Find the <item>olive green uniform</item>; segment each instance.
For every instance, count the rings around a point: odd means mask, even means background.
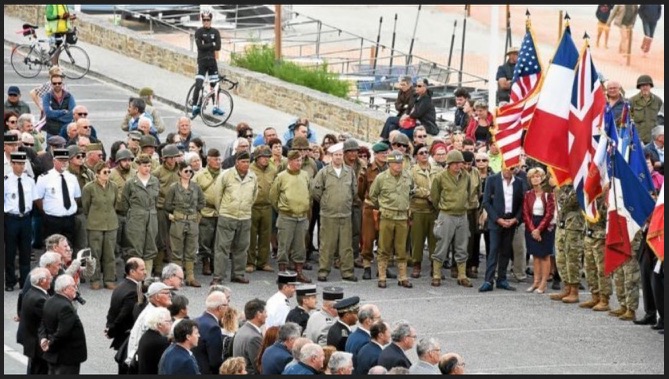
[[[296,172],[285,170],[277,175],[270,190],[270,201],[279,214],[277,222],[279,246],[278,253],[278,264],[287,264],[289,259],[298,264],[303,264],[306,258],[306,248],[304,243],[308,224],[308,214],[310,210],[310,193],[309,193],[311,178],[310,174],[303,170]]]
[[[250,242],[247,261],[247,265],[260,269],[269,264],[270,244],[270,239],[272,224],[272,209],[269,194],[271,186],[277,175],[277,170],[269,165],[264,170],[254,162],[250,167],[257,177],[258,187],[258,194],[252,208],[252,212],[250,238]]]
[[[362,225],[361,229],[362,245],[361,256],[363,260],[363,268],[370,268],[374,257],[373,252],[374,241],[378,238],[378,232],[376,228],[373,214],[375,209],[369,200],[369,190],[377,176],[388,168],[387,163],[380,167],[377,160],[368,166],[367,170],[358,177],[358,198],[363,201]]]
[[[204,206],[200,211],[201,216],[199,224],[199,255],[204,259],[213,260],[214,254],[214,250],[218,217],[218,211],[215,203],[216,201],[215,186],[216,181],[222,170],[213,170],[208,167],[196,174],[193,180],[200,186],[204,196]]]
[[[118,227],[118,220],[114,211],[116,205],[117,193],[117,188],[116,184],[110,181],[103,188],[97,181],[93,181],[84,186],[82,193],[82,200],[83,214],[87,220],[87,227],[89,243],[92,255],[98,263],[95,268],[95,272],[91,278],[91,282],[100,282],[102,269],[105,283],[114,283],[116,280],[116,271],[115,256],[114,252]]]
[[[423,249],[426,238],[428,242],[428,247],[429,257],[431,260],[435,250],[436,240],[433,232],[434,222],[436,218],[436,211],[431,202],[430,195],[432,182],[435,175],[429,164],[426,169],[421,168],[418,163],[411,168],[411,174],[415,185],[416,191],[410,202],[411,218],[411,226],[410,230],[412,245],[412,260],[414,265],[421,265],[423,258]]]
[[[174,169],[170,169],[164,164],[152,171],[152,175],[158,179],[159,183],[159,196],[156,203],[158,226],[158,231],[156,243],[158,254],[154,262],[154,268],[157,273],[162,272],[163,259],[167,258],[167,261],[171,261],[171,250],[169,234],[171,223],[168,216],[168,212],[164,208],[165,198],[171,185],[179,180],[178,171],[178,167],[175,163]]]
[[[609,297],[612,293],[612,287],[610,275],[605,275],[604,264],[604,254],[606,238],[606,227],[607,207],[603,197],[595,199],[598,210],[600,216],[598,221],[594,222],[586,221],[586,225],[584,241],[584,269],[589,288],[593,295],[599,295]]]
[[[169,218],[172,222],[171,223],[169,234],[172,250],[172,258],[173,262],[179,264],[185,268],[188,263],[193,263],[196,255],[199,232],[198,223],[199,217],[199,212],[204,206],[204,195],[199,185],[190,181],[187,190],[179,181],[171,185],[167,193],[164,205],[165,211],[169,213]]]
[[[89,244],[86,223],[87,225],[85,213],[82,208],[82,202],[81,198],[76,199],[77,205],[77,211],[75,215],[75,219],[74,240],[72,246],[73,251],[76,252],[88,246]],[[68,166],[68,171],[76,177],[80,188],[83,189],[85,185],[95,180],[95,174],[83,164],[78,173],[73,170],[71,165]]]
[[[636,125],[639,136],[643,143],[648,145],[652,140],[651,131],[657,124],[657,116],[663,104],[663,100],[656,95],[651,93],[649,97],[643,97],[640,92],[630,98],[631,116]]]
[[[585,220],[576,196],[576,192],[572,185],[564,185],[558,189],[557,195],[558,209],[558,231],[556,234],[556,263],[559,274],[565,283],[571,285],[578,285],[580,281],[580,276],[581,260],[583,252],[583,244]]]
[[[358,257],[360,253],[360,246],[362,222],[362,201],[356,196],[354,196],[352,209],[351,213],[352,235],[351,241],[353,254],[354,257]],[[364,173],[366,169],[363,162],[357,157],[354,165],[350,166],[354,172],[354,178],[357,178]]]
[[[126,214],[122,206],[122,195],[125,184],[128,179],[134,177],[136,174],[136,170],[131,167],[128,171],[124,171],[117,165],[111,172],[109,180],[115,184],[117,188],[117,195],[115,205],[115,209],[117,217],[118,223],[116,246],[116,254],[121,257],[123,261],[127,261],[127,252],[128,246],[126,226]]]
[[[156,239],[158,228],[158,224],[156,204],[159,195],[160,185],[158,180],[155,176],[151,175],[145,187],[137,175],[128,180],[124,187],[122,198],[122,211],[126,213],[126,227],[128,242],[130,247],[129,254],[132,257],[137,257],[142,258],[147,266],[147,275],[151,275],[149,269],[153,267],[153,259],[157,256]]]
[[[464,169],[454,176],[449,170],[445,169],[435,176],[432,183],[431,196],[432,203],[439,209],[439,214],[434,226],[434,235],[437,240],[434,257],[435,267],[440,268],[446,259],[450,244],[454,242],[454,257],[459,266],[467,261],[467,247],[469,236],[469,229],[467,217],[467,213],[471,196],[471,176]],[[434,273],[439,272],[436,268],[433,272],[433,279],[441,279],[441,275],[434,277]]]

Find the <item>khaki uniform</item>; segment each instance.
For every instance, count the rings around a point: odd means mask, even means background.
[[[580,280],[580,276],[581,260],[584,249],[583,244],[585,220],[579,205],[573,185],[566,185],[559,188],[557,193],[558,213],[558,233],[556,233],[556,264],[560,276],[566,284],[575,285],[579,284]]]
[[[152,173],[156,171],[159,167],[161,167],[159,160],[152,156],[151,159],[151,171]],[[136,170],[138,168],[139,164],[137,162],[138,156],[136,153],[135,155],[137,158],[132,162],[132,166],[131,167]],[[140,155],[141,153],[141,148],[139,153]]]
[[[74,234],[74,240],[72,246],[73,251],[76,252],[89,246],[86,223],[86,217],[83,211],[81,198],[76,199],[77,205],[77,211],[74,219],[75,223]],[[78,173],[73,170],[71,165],[68,166],[68,171],[76,177],[80,188],[83,189],[85,185],[95,180],[95,174],[83,164]]]
[[[363,259],[363,266],[366,268],[371,267],[371,263],[373,259],[373,248],[374,242],[378,237],[378,230],[376,229],[374,217],[374,208],[369,200],[369,190],[377,176],[388,168],[387,164],[380,167],[376,161],[368,166],[367,170],[358,177],[358,198],[363,202],[362,225],[361,229],[362,245],[361,255]]]
[[[599,294],[608,298],[612,293],[612,287],[610,275],[605,275],[604,266],[604,254],[606,238],[606,223],[607,207],[603,197],[599,197],[596,201],[597,206],[600,217],[598,221],[593,223],[586,220],[586,225],[584,241],[584,269],[589,288],[593,295]]]
[[[285,170],[277,175],[270,190],[270,201],[278,213],[277,224],[279,245],[278,254],[278,264],[287,264],[289,259],[296,263],[303,264],[306,258],[306,251],[304,242],[308,225],[308,215],[310,211],[310,174],[306,171],[292,172]]]
[[[110,178],[109,180],[115,184],[117,188],[117,193],[115,205],[115,209],[118,222],[117,238],[116,243],[116,255],[121,257],[125,262],[127,259],[126,254],[128,247],[128,243],[126,233],[126,215],[122,208],[122,195],[125,184],[128,179],[134,177],[136,174],[136,169],[131,168],[126,172],[122,171],[119,166],[118,166],[111,170]]]
[[[194,176],[193,181],[198,184],[203,192],[204,196],[205,205],[200,211],[201,217],[199,223],[199,254],[204,258],[212,259],[215,256],[213,255],[218,217],[218,211],[216,207],[216,202],[215,183],[222,170],[213,171],[209,168],[205,168]]]
[[[118,220],[114,211],[117,199],[117,185],[110,181],[103,188],[97,181],[93,181],[84,186],[82,193],[82,202],[83,214],[87,219],[87,226],[89,245],[93,256],[99,263],[95,265],[95,270],[91,280],[93,282],[100,282],[101,278],[101,270],[104,274],[104,283],[115,283],[116,270],[114,249],[117,237],[118,224]]]
[[[272,184],[275,179],[277,174],[277,170],[269,165],[263,170],[255,161],[250,167],[257,177],[258,185],[258,194],[252,207],[252,211],[250,235],[250,242],[247,261],[246,265],[251,265],[260,269],[269,264],[270,244],[270,239],[272,224],[272,209],[269,195]]]
[[[158,221],[158,231],[156,243],[158,254],[154,263],[155,271],[159,273],[162,271],[163,259],[171,260],[171,249],[169,236],[170,224],[167,211],[164,208],[164,204],[167,193],[172,183],[178,182],[179,178],[178,173],[178,167],[176,163],[174,168],[171,170],[164,164],[152,171],[152,175],[158,179],[160,187],[159,196],[156,205]]]
[[[362,221],[362,201],[356,196],[353,197],[353,205],[351,214],[352,234],[351,242],[352,246],[353,256],[358,257],[360,253],[360,248]],[[354,172],[354,178],[356,179],[366,171],[364,164],[360,159],[356,159],[355,164],[350,166]]]
[[[169,234],[173,255],[172,257],[174,262],[184,267],[189,263],[194,262],[197,249],[199,230],[198,228],[199,212],[204,206],[204,195],[199,185],[190,181],[187,190],[179,181],[171,185],[166,196],[164,207],[165,211],[168,212],[171,223]]]
[[[411,226],[410,230],[412,247],[412,260],[414,265],[421,265],[423,258],[423,250],[426,237],[428,242],[428,251],[431,260],[435,250],[436,240],[433,232],[434,222],[436,218],[436,211],[431,202],[430,197],[431,186],[434,176],[431,166],[428,165],[426,169],[423,169],[417,164],[412,167],[410,171],[415,185],[416,191],[410,202],[411,218]]]
[[[128,242],[130,247],[129,254],[132,257],[138,257],[143,259],[147,265],[147,275],[150,275],[150,269],[153,265],[153,259],[157,256],[156,239],[158,228],[158,224],[156,204],[159,195],[160,187],[159,181],[155,176],[151,175],[146,185],[142,183],[138,176],[134,176],[126,182],[123,192],[121,206],[121,211],[126,214],[126,227]]]
[[[353,257],[353,250],[351,245],[352,233],[351,213],[357,193],[357,183],[354,168],[344,165],[342,166],[339,175],[331,164],[320,170],[311,184],[311,194],[314,200],[320,202],[320,228],[319,232],[321,243],[319,262],[319,277],[325,277],[329,274],[335,253],[338,253],[340,260],[340,267],[342,278],[354,276]]]
[[[399,273],[399,281],[407,281],[407,266],[406,243],[408,236],[408,223],[410,203],[410,198],[414,191],[414,185],[413,180],[408,170],[402,170],[399,175],[393,176],[390,171],[385,171],[376,177],[369,191],[369,199],[372,205],[380,211],[379,243],[378,250],[378,267],[379,281],[385,281],[387,265],[393,251],[395,252]]]
[[[644,144],[649,144],[652,140],[651,130],[657,125],[657,116],[663,104],[663,100],[656,95],[651,93],[648,98],[641,96],[641,92],[630,98],[631,116],[636,125],[640,138]]]
[[[631,256],[618,268],[613,273],[613,280],[615,287],[616,295],[619,305],[635,312],[638,307],[639,301],[640,280],[641,282],[640,268],[637,255],[641,242],[642,230],[639,230],[632,241],[632,247]]]

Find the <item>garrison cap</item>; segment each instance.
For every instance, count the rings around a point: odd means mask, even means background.
[[[19,142],[19,138],[17,134],[10,132],[5,132],[4,135],[4,143],[9,144],[15,144]]]
[[[10,154],[10,158],[12,162],[27,162],[27,155],[25,152],[21,151],[16,151],[18,152],[13,152]]]
[[[390,153],[389,153],[387,157],[387,163],[403,163],[404,161],[404,157],[402,153],[398,151],[394,151]]]
[[[323,300],[336,300],[343,299],[344,295],[344,289],[341,287],[327,287],[323,288]]]
[[[388,151],[390,149],[389,145],[383,142],[376,142],[372,147],[373,152],[377,153],[380,152]]]
[[[297,297],[298,296],[313,296],[317,295],[317,286],[312,284],[305,284],[296,288]]]
[[[92,143],[86,146],[86,152],[96,151],[100,151],[104,149],[103,148],[102,144],[98,143]]]
[[[297,273],[290,271],[283,271],[278,273],[277,283],[280,284],[298,284],[297,277]]]
[[[53,155],[54,159],[60,159],[69,160],[69,150],[64,148],[57,148],[53,149]]]
[[[351,312],[357,312],[359,307],[360,298],[357,295],[352,297],[346,298],[336,302],[334,305],[334,308],[337,309],[338,313]]]

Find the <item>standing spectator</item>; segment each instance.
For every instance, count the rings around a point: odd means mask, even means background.
[[[371,339],[368,343],[361,347],[357,354],[354,355],[355,364],[354,365],[354,375],[366,375],[371,368],[377,365],[379,356],[385,346],[391,342],[391,329],[387,322],[381,320],[377,320],[370,326],[370,335]]]
[[[193,350],[193,354],[198,362],[199,369],[202,374],[215,374],[223,361],[223,350],[220,323],[224,313],[229,306],[227,298],[223,292],[215,291],[207,296],[205,304],[206,308],[205,312],[195,320],[201,335],[197,345]]]
[[[190,118],[184,116],[177,119],[177,136],[178,140],[176,144],[180,151],[189,151],[189,145],[192,139],[199,137],[192,132],[192,126]]]
[[[607,22],[607,26],[609,26],[613,23],[620,28],[621,40],[620,38],[619,52],[624,58],[631,53],[629,50],[629,46],[631,35],[637,16],[639,5],[633,4],[617,4],[612,9]]]
[[[270,237],[272,226],[272,208],[269,195],[272,184],[277,174],[277,170],[270,165],[271,151],[269,147],[261,145],[254,152],[254,163],[249,167],[257,179],[257,196],[253,204],[252,209],[250,235],[250,242],[246,266],[246,272],[249,273],[256,270],[261,270],[267,272],[273,272],[274,270],[269,263],[270,253]]]
[[[205,144],[203,140],[199,137],[195,137],[190,140],[188,144],[188,151],[196,153],[200,158],[202,162],[202,166],[206,168],[206,163],[207,153]]]
[[[354,332],[350,335],[346,341],[345,347],[345,351],[353,354],[353,363],[356,364],[356,356],[361,348],[371,340],[370,329],[373,323],[381,319],[381,314],[377,306],[373,304],[366,304],[361,306],[357,316],[358,321],[358,325]]]
[[[359,308],[359,302],[360,300],[358,296],[354,296],[349,298],[343,299],[337,302],[334,306],[338,314],[337,322],[328,330],[327,345],[334,346],[339,351],[345,351],[346,342],[351,332],[351,327],[357,323],[357,315]]]
[[[318,375],[323,368],[324,354],[323,349],[319,344],[309,343],[302,347],[300,353],[299,360],[296,364],[286,368],[282,373],[284,375]]]
[[[233,343],[233,356],[238,357],[243,357],[246,362],[246,370],[249,375],[259,374],[256,359],[263,339],[261,330],[267,318],[267,313],[265,309],[265,302],[257,298],[246,302],[244,310],[246,321],[236,334]]]
[[[266,350],[273,346],[278,339],[278,335],[280,328],[279,326],[273,326],[267,328],[264,333],[262,343],[255,361],[257,366],[258,372],[263,372],[262,359]],[[300,340],[305,338],[299,336],[294,343]],[[289,349],[289,354],[293,350]],[[244,367],[246,364],[244,360]]]
[[[604,35],[604,48],[608,50],[608,44],[610,27],[607,24],[608,19],[611,11],[615,4],[598,4],[596,12],[597,24],[597,28],[596,47],[600,47],[600,40],[603,33]]]
[[[488,167],[491,169],[492,173],[499,173],[502,169],[502,155],[496,143],[491,142],[489,143],[488,160]]]
[[[234,167],[236,163],[237,156],[242,153],[246,153],[250,155],[250,143],[245,137],[240,137],[236,139],[236,144],[234,148],[234,153],[225,159],[222,163],[222,168],[225,170]]]
[[[389,370],[395,367],[403,367],[407,369],[411,367],[411,362],[406,355],[405,351],[412,349],[414,346],[417,338],[416,331],[407,321],[401,320],[396,323],[391,333],[392,342],[385,347],[379,356],[378,360],[378,364]]]
[[[50,78],[52,90],[44,94],[42,98],[42,108],[46,117],[46,122],[44,128],[47,134],[47,138],[54,135],[58,135],[61,128],[73,121],[73,111],[76,104],[74,96],[63,88],[64,76],[62,75],[54,75]]]
[[[231,357],[226,360],[220,367],[219,371],[219,375],[246,375],[248,374],[246,370],[244,358],[240,357]]]
[[[178,323],[174,329],[174,341],[164,352],[160,359],[158,366],[158,375],[200,375],[197,362],[191,351],[198,343],[200,337],[196,321],[186,319]]]
[[[455,353],[447,353],[442,356],[438,366],[441,374],[446,375],[460,375],[464,374],[465,362],[459,354]]]
[[[5,124],[4,132],[7,132],[11,130],[18,130],[18,126],[17,122],[18,120],[19,114],[13,111],[5,111],[4,114],[4,126]]]
[[[416,162],[411,168],[411,174],[416,187],[416,193],[411,199],[410,211],[412,216],[410,229],[412,248],[412,263],[413,269],[410,277],[418,279],[420,277],[424,246],[427,239],[429,258],[431,262],[435,250],[436,240],[433,231],[435,219],[435,207],[431,204],[430,194],[432,182],[436,176],[435,170],[433,171],[429,161],[429,157],[428,146],[420,143],[415,146],[414,151]]]
[[[13,112],[19,115],[26,113],[30,114],[31,112],[30,108],[27,103],[21,100],[21,94],[20,90],[18,86],[9,86],[7,94],[7,99],[4,104],[4,112]]]
[[[53,87],[50,80],[48,80],[40,85],[32,89],[29,93],[33,102],[37,107],[43,115],[44,110],[42,103],[42,98],[46,93],[52,91]],[[64,76],[62,68],[56,65],[52,65],[48,72],[50,78],[57,76],[63,77]],[[63,83],[63,89],[67,91],[67,85]]]
[[[195,279],[194,269],[195,257],[197,250],[199,233],[198,226],[199,211],[204,207],[204,195],[199,185],[191,181],[193,170],[184,162],[178,162],[179,181],[171,184],[166,196],[164,207],[169,216],[171,223],[169,235],[173,252],[172,261],[183,267],[186,275],[185,285],[200,288],[201,284]]]
[[[638,10],[638,15],[642,22],[644,37],[641,48],[645,56],[649,52],[654,36],[657,23],[661,16],[662,8],[662,4],[640,4]]]
[[[331,155],[328,151],[329,147],[337,143],[337,139],[334,134],[326,134],[323,138],[321,145],[323,152],[321,156],[321,158],[322,162],[326,165],[330,163],[331,161]]]
[[[82,197],[83,213],[87,221],[86,225],[89,241],[93,256],[99,263],[92,278],[91,287],[99,287],[102,278],[105,288],[113,290],[116,286],[115,244],[117,239],[118,221],[115,212],[115,208],[117,196],[117,185],[109,180],[111,171],[105,163],[99,162],[94,169],[96,180],[84,186]]]
[[[147,316],[154,308],[168,308],[171,304],[171,292],[174,288],[167,285],[162,282],[154,282],[149,287],[146,294],[148,301],[143,309],[136,318],[134,323],[130,332],[127,349],[127,356],[126,363],[129,363],[135,357],[140,339],[147,330],[147,326],[145,322]]]
[[[157,134],[163,133],[165,129],[164,123],[162,119],[159,115],[155,107],[152,106],[153,90],[147,87],[145,87],[139,90],[139,99],[143,100],[145,104],[144,109],[144,114],[149,115],[153,123],[153,126]],[[128,111],[124,119],[121,124],[121,129],[124,131],[128,131],[130,126],[130,120],[136,117],[129,107]],[[129,101],[132,103],[132,100]]]
[[[306,330],[307,325],[311,312],[317,309],[317,291],[315,285],[305,284],[296,288],[296,296],[298,305],[289,312],[286,318],[286,322],[292,322],[298,324],[302,329],[302,331]]]
[[[195,88],[193,92],[192,105],[192,118],[198,115],[200,111],[199,95],[203,88],[205,77],[206,74],[208,77],[210,88],[213,92],[214,87],[219,80],[217,60],[217,57],[221,49],[221,42],[220,33],[217,28],[212,28],[212,21],[213,15],[211,10],[206,9],[201,12],[200,16],[202,23],[202,27],[198,28],[195,33],[194,38],[197,48],[197,74],[195,78]],[[224,115],[224,111],[220,109],[216,102],[212,111],[214,115],[220,116]]]
[[[80,365],[87,360],[87,348],[85,332],[81,321],[72,303],[78,293],[76,282],[72,276],[64,274],[57,277],[55,284],[55,295],[47,300],[44,305],[42,323],[39,333],[41,347],[44,352],[44,360],[48,362],[49,368],[48,375],[78,375],[80,371]]]
[[[296,285],[300,283],[297,280],[297,276],[294,272],[280,271],[277,279],[278,291],[267,300],[267,318],[266,323],[268,327],[283,325],[286,321],[287,316],[290,311],[289,298],[291,298],[295,295],[296,289]]]
[[[254,140],[253,141],[252,146],[255,147],[265,145],[269,146],[269,141],[273,139],[278,138],[277,130],[273,127],[268,127],[264,129],[262,134],[258,134]]]
[[[331,356],[328,361],[327,365],[327,369],[330,375],[352,375],[354,366],[352,359],[352,354],[347,352],[335,351]]]
[[[126,150],[127,146],[125,141],[118,140],[114,142],[113,142],[111,147],[110,150],[110,154],[108,160],[107,158],[107,163],[111,169],[115,168],[116,166],[116,159],[117,153],[121,150]]]
[[[19,131],[21,131],[24,135],[27,134],[33,137],[34,141],[34,145],[28,147],[32,147],[35,152],[40,153],[44,152],[45,148],[45,140],[44,136],[41,132],[36,130],[34,126],[34,115],[27,113],[25,113],[20,115],[17,121],[17,126]],[[34,166],[37,163],[33,161]],[[25,140],[23,145],[26,145]]]
[[[657,116],[663,104],[663,99],[652,93],[650,89],[654,87],[652,78],[648,75],[641,75],[637,80],[637,88],[641,91],[630,99],[631,116],[637,127],[639,137],[646,146],[652,141],[651,134],[652,129],[657,125]]]
[[[624,121],[622,118],[625,99],[622,92],[620,82],[613,80],[609,80],[605,82],[606,94],[608,104],[611,108],[614,113],[614,118],[618,133],[620,133],[620,128]]]
[[[204,195],[205,206],[200,210],[198,253],[202,260],[202,275],[212,275],[213,253],[215,249],[215,243],[218,215],[218,210],[216,206],[216,183],[221,172],[221,166],[220,153],[218,149],[212,148],[207,153],[207,168],[196,174],[194,180],[200,187]]]
[[[415,375],[437,375],[441,374],[438,365],[440,358],[441,349],[439,343],[433,338],[421,338],[416,345],[416,351],[419,360],[410,366],[410,374]]]
[[[40,267],[33,269],[30,273],[30,287],[23,297],[22,304],[20,310],[20,323],[19,329],[23,330],[23,353],[28,359],[28,364],[27,375],[46,375],[48,372],[48,364],[44,359],[38,335],[40,325],[42,321],[44,304],[49,297],[48,290],[49,292],[53,278],[50,271],[44,267]]]
[[[518,60],[519,48],[515,47],[511,47],[506,53],[507,59],[505,63],[499,66],[495,78],[497,82],[497,95],[496,100],[498,106],[501,101],[510,102],[510,92],[515,66]]]
[[[291,353],[294,343],[300,336],[301,332],[300,326],[292,322],[287,322],[279,328],[278,335],[278,340],[264,352],[261,359],[262,363],[262,369],[261,374],[266,375],[280,375],[284,370],[287,364],[293,359]]]
[[[144,375],[149,374],[158,375],[158,366],[161,358],[165,350],[170,346],[170,342],[167,337],[171,331],[172,321],[168,308],[152,308],[146,316],[145,323],[148,329],[140,338],[137,353],[138,370],[137,374]]]

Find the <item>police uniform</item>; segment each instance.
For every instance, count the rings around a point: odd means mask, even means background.
[[[293,322],[300,325],[302,331],[305,331],[306,329],[310,314],[306,309],[299,305],[298,305],[289,312],[286,318],[286,322]],[[308,284],[304,284],[296,289],[296,293],[298,297],[315,296],[317,295],[317,289],[315,285]]]
[[[351,326],[348,325],[339,318],[335,324],[329,329],[327,337],[327,345],[331,345],[336,347],[338,351],[345,351],[346,342],[351,332]],[[357,295],[349,298],[343,299],[335,303],[334,307],[340,315],[341,314],[352,312],[356,314],[356,320],[360,299]]]
[[[285,324],[287,316],[290,311],[290,304],[289,300],[284,293],[279,290],[269,298],[266,304],[267,318],[265,324],[267,328],[274,326],[280,326]],[[284,272],[279,272],[277,282],[279,284],[295,285],[298,284],[297,279],[297,274],[293,272],[283,271]]]
[[[321,309],[320,311],[312,313],[308,320],[306,329],[304,331],[304,336],[316,343],[322,346],[326,346],[328,333],[330,328],[335,323],[338,318],[332,316],[323,310]],[[339,287],[325,287],[323,290],[323,301],[335,301],[343,298],[344,296],[343,288]]]
[[[35,182],[24,172],[18,177],[13,170],[4,174],[4,222],[5,244],[5,287],[6,291],[12,291],[17,281],[15,262],[16,251],[19,250],[19,269],[20,275],[19,284],[21,288],[25,282],[30,270],[30,261],[32,230],[31,215],[33,203],[37,196]],[[10,159],[14,162],[23,162],[29,165],[25,152],[13,152]],[[19,203],[23,201],[23,206]]]
[[[66,170],[60,173],[54,168],[39,177],[36,184],[37,192],[37,199],[42,200],[44,235],[47,236],[57,233],[64,235],[72,245],[75,238],[75,215],[78,208],[76,200],[81,197],[81,189],[76,177]],[[53,149],[54,159],[58,159],[69,160],[69,153],[67,149]]]
[[[6,132],[4,135],[4,144],[13,145],[18,149],[19,143],[19,138],[18,134]],[[11,158],[6,154],[4,154],[4,175],[6,175],[10,172],[12,172],[11,163]],[[34,179],[35,177],[32,166],[30,161],[26,157],[26,164],[24,168],[24,172],[30,177]]]

